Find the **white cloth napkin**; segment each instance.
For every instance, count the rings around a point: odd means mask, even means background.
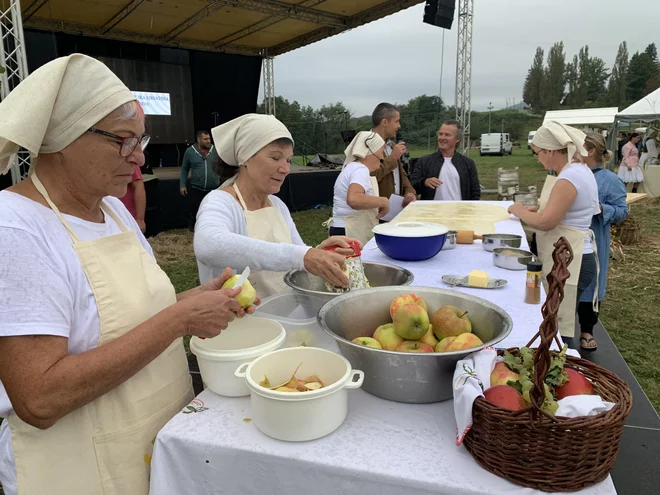
[[[484,391],[490,387],[490,375],[498,361],[503,361],[503,357],[498,357],[495,348],[489,347],[473,353],[458,361],[453,378],[454,413],[457,425],[456,436],[456,445],[460,446],[472,425],[472,406],[477,397],[484,395]],[[602,401],[600,396],[571,396],[558,401],[559,408],[555,416],[573,417],[595,415],[611,409],[615,404]],[[568,349],[567,354],[576,357],[581,357],[576,350]]]

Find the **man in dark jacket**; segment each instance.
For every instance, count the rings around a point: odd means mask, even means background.
[[[183,161],[180,173],[180,195],[187,196],[189,207],[189,229],[193,232],[199,206],[206,195],[212,190],[217,189],[220,185],[220,179],[214,170],[214,166],[218,160],[218,156],[211,142],[211,138],[208,131],[201,130],[196,133],[197,143],[189,147],[185,152],[183,157]],[[187,187],[187,182],[189,171],[191,172],[191,186],[189,190]]]
[[[456,148],[461,139],[463,130],[459,122],[452,120],[448,120],[439,128],[437,139],[439,151],[418,159],[410,178],[412,185],[421,196],[421,200],[449,200],[456,201],[479,200],[481,191],[476,166],[473,160],[456,152]]]

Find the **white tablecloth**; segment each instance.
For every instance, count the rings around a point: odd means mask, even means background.
[[[179,413],[158,433],[151,466],[151,495],[235,495],[279,494],[322,495],[432,495],[531,494],[539,492],[517,486],[482,469],[463,446],[455,447],[456,424],[451,401],[433,404],[404,404],[379,399],[361,390],[349,391],[349,409],[347,419],[339,429],[325,438],[303,443],[291,443],[275,440],[263,434],[248,419],[251,415],[249,398],[224,398],[206,390],[192,402],[199,412]],[[414,271],[416,285],[444,286],[439,277],[445,273],[468,274],[471,269],[485,269],[492,276],[509,280],[508,287],[499,290],[459,289],[490,300],[504,308],[514,319],[514,330],[502,346],[523,345],[532,337],[541,322],[540,305],[528,305],[523,302],[525,272],[501,270],[492,265],[490,253],[485,252],[478,241],[473,246],[459,245],[454,250],[444,251],[431,260],[418,263],[395,263],[367,245],[362,258],[400,264]],[[604,482],[580,492],[584,495],[616,494],[612,481],[609,476]],[[508,220],[497,224],[497,232],[523,233],[518,220]]]

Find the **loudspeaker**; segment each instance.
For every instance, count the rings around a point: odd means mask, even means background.
[[[423,22],[446,29],[451,29],[454,19],[456,0],[426,0]]]

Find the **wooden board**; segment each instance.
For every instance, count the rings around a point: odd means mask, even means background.
[[[647,193],[627,193],[626,203],[629,204],[645,199],[649,196]]]
[[[416,202],[411,204],[392,220],[392,222],[427,222],[443,224],[451,230],[472,230],[478,235],[495,233],[495,223],[511,218],[506,208],[500,206],[470,202],[449,202],[435,201],[433,202]]]

